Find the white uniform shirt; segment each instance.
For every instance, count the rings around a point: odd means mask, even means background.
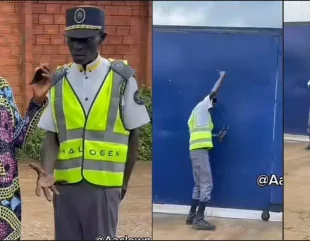
[[[68,71],[67,78],[81,102],[86,113],[87,113],[94,98],[99,89],[102,82],[109,69],[110,63],[107,59],[105,59],[98,55],[97,59],[93,62],[87,65],[85,73],[82,66],[74,63],[71,65]],[[137,80],[132,76],[128,81],[126,87],[122,101],[123,111],[123,117],[124,125],[127,130],[132,130],[140,127],[150,122],[149,116],[145,106],[137,104],[134,99],[134,94],[138,88]],[[38,127],[51,132],[56,132],[56,127],[52,113],[51,103],[50,100],[39,122]]]
[[[195,125],[198,127],[200,127],[208,125],[210,120],[210,116],[209,109],[211,109],[213,106],[211,101],[209,95],[208,95],[200,102],[195,106],[192,112],[188,121],[188,124],[192,116],[193,114],[195,118]]]

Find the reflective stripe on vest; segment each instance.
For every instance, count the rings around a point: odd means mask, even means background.
[[[207,125],[206,126],[198,127],[196,125],[194,114],[192,113],[190,117],[189,124],[190,138],[189,145],[189,149],[191,150],[203,148],[211,148],[213,147],[212,136],[213,123],[212,122],[211,115],[209,115],[209,121]]]
[[[111,70],[107,74],[97,94],[92,103],[88,113],[85,112],[69,81],[65,78],[57,83],[51,90],[52,111],[60,143],[60,149],[56,163],[54,174],[56,181],[64,180],[70,183],[75,183],[79,182],[84,178],[89,182],[98,185],[112,187],[121,187],[123,183],[124,170],[127,157],[128,143],[129,132],[125,130],[120,115],[119,107],[121,102],[120,89],[123,79],[120,75]]]

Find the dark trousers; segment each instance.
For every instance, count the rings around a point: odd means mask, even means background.
[[[95,186],[83,181],[83,182],[71,185],[60,185],[56,187],[61,194],[54,197],[55,239],[58,240],[95,240],[97,236],[114,238],[116,235],[116,229],[118,221],[118,214],[120,201],[120,188],[114,188],[112,189]]]

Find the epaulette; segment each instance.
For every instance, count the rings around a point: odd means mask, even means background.
[[[57,67],[56,71],[55,72],[52,76],[52,86],[56,85],[58,81],[62,79],[65,75],[66,76],[68,68],[68,65],[65,65]]]
[[[128,79],[135,75],[135,70],[121,61],[117,60],[114,60],[111,64],[111,69],[117,73],[125,79],[128,80],[130,80]]]

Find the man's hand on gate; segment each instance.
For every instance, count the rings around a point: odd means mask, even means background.
[[[226,78],[226,73],[227,75],[226,71],[220,71],[219,74],[220,72],[220,76],[224,78],[225,76]]]
[[[228,125],[224,125],[226,126],[220,131],[218,135],[220,143],[221,142],[222,142],[224,138],[227,134],[229,127]]]
[[[37,178],[36,185],[36,195],[39,197],[41,194],[41,189],[42,189],[45,196],[48,201],[52,201],[52,196],[50,190],[56,195],[59,195],[59,193],[54,184],[55,184],[55,179],[52,175],[48,173],[40,167],[35,164],[31,163],[29,165],[32,169],[36,171],[38,176]]]
[[[221,130],[218,135],[220,143],[221,142],[222,142],[226,134],[224,130]]]

